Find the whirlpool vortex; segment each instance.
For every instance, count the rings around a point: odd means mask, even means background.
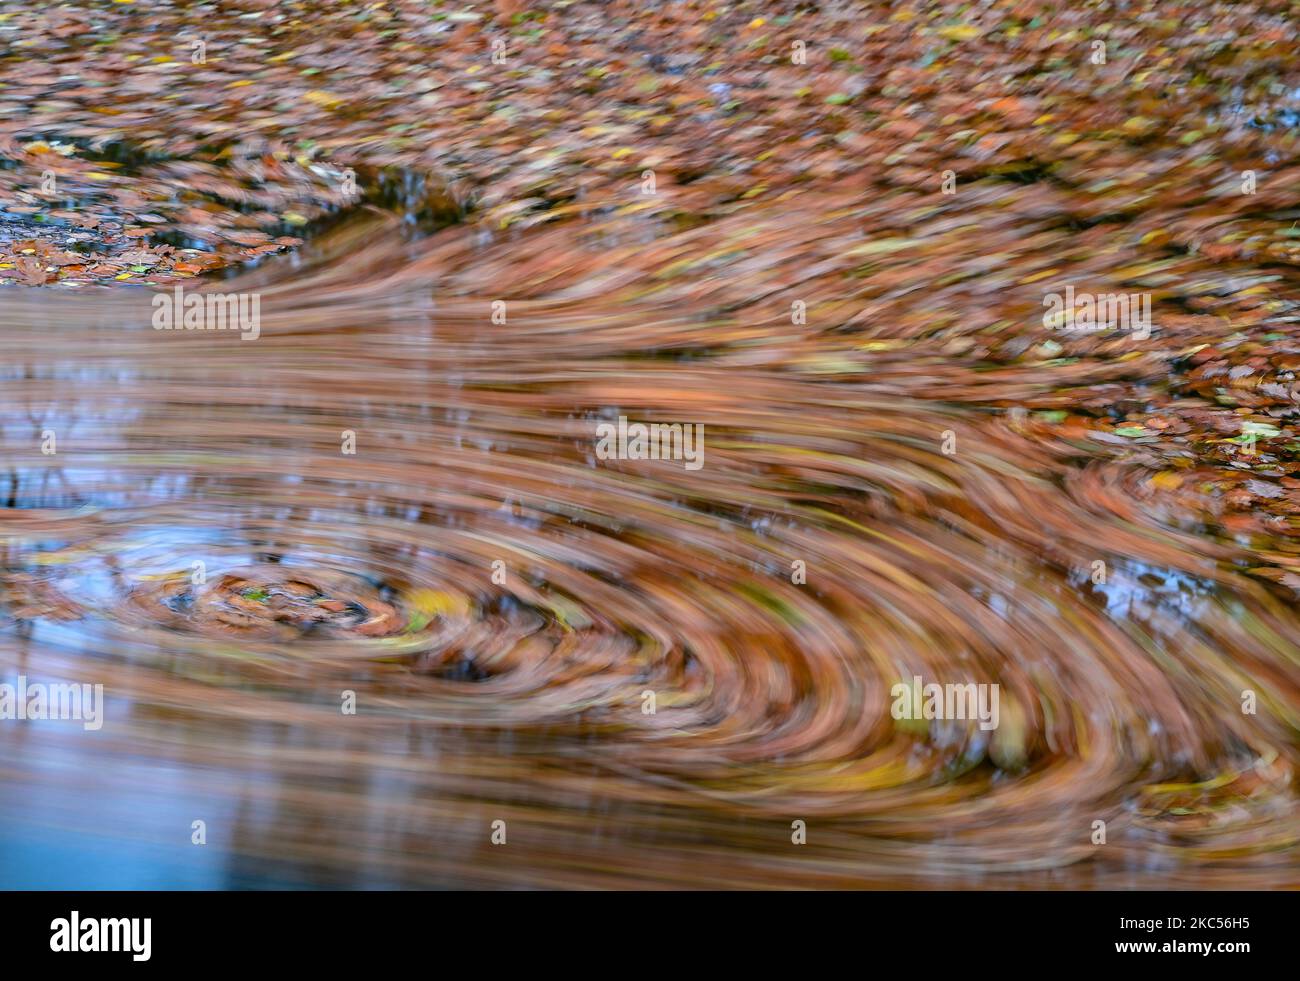
[[[826,362],[822,344],[762,322],[719,354],[651,355],[718,345],[718,295],[667,305],[654,298],[652,273],[632,274],[569,230],[539,231],[521,263],[518,241],[486,244],[455,228],[412,245],[388,220],[369,219],[365,266],[350,259],[356,228],[339,230],[304,268],[271,265],[246,276],[262,296],[262,337],[152,333],[140,298],[24,300],[2,312],[14,354],[3,395],[10,505],[2,511],[5,672],[101,680],[119,723],[84,745],[42,730],[5,763],[6,776],[42,800],[31,817],[58,827],[158,838],[167,823],[213,813],[239,875],[270,869],[289,881],[562,885],[951,885],[1294,884],[1300,829],[1294,783],[1300,701],[1294,604],[1248,569],[1261,558],[1151,486],[1141,457],[1085,455],[1075,441],[991,404],[975,372],[932,394],[882,345],[865,378]],[[595,425],[617,415],[704,425],[708,465],[694,472],[674,461],[596,460]],[[895,720],[890,688],[913,677],[999,686],[1001,722]],[[494,282],[511,276],[518,296],[506,328],[486,329]],[[70,753],[87,774],[88,796],[60,790],[58,762]],[[512,828],[509,858],[484,850],[481,830],[498,817]],[[579,256],[614,299],[594,301],[568,273]],[[57,455],[38,451],[44,428],[61,433]],[[808,846],[792,849],[790,827],[808,826]],[[1258,713],[1241,712],[1242,691],[1257,693]]]

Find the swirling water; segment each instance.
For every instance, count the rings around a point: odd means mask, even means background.
[[[6,296],[0,529],[5,596],[0,676],[104,684],[107,720],[99,732],[62,722],[1,722],[0,867],[9,886],[939,887],[1292,886],[1296,884],[1297,612],[1278,592],[1233,568],[1241,553],[1147,491],[1138,464],[1096,457],[990,404],[987,373],[937,370],[883,344],[854,370],[834,366],[785,319],[734,323],[725,277],[668,297],[654,271],[626,260],[646,239],[586,238],[570,225],[492,241],[461,227],[412,241],[393,220],[376,215],[338,227],[297,258],[272,260],[219,287],[261,293],[262,335],[150,330],[147,293]],[[913,677],[1000,685],[1002,724],[992,734],[967,721],[904,725],[890,716],[892,684]],[[595,425],[619,417],[705,426],[706,465],[596,458]],[[701,245],[689,229],[654,239],[665,263]],[[1258,714],[1241,712],[1241,690],[1258,692]],[[506,323],[491,322],[491,303],[508,295]],[[794,821],[807,823],[807,845],[791,843]],[[1087,572],[1098,558],[1109,564],[1104,585]],[[507,844],[491,843],[494,821],[506,822]],[[191,844],[196,820],[206,822],[207,845]],[[45,430],[56,433],[57,453],[40,452]]]

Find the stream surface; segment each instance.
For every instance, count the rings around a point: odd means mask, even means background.
[[[1035,381],[928,359],[879,343],[855,369],[836,365],[782,312],[741,324],[726,316],[738,287],[722,275],[666,297],[655,274],[627,257],[656,248],[666,261],[725,247],[734,227],[587,235],[575,224],[492,237],[465,226],[414,239],[393,216],[364,212],[309,244],[211,287],[261,294],[261,334],[151,330],[148,291],[5,291],[3,302],[0,679],[103,684],[106,721],[97,732],[70,721],[0,721],[0,885],[55,888],[400,887],[1295,888],[1300,839],[1295,783],[1300,617],[1285,592],[1244,572],[1244,549],[1149,489],[1150,469],[1125,457],[1090,457],[992,402]],[[918,675],[927,681],[1000,685],[1000,727],[892,719],[890,687]],[[595,428],[618,418],[705,426],[705,465],[596,458]],[[493,300],[508,299],[505,324],[491,322]],[[192,845],[193,821],[206,822],[206,845]],[[1257,693],[1258,713],[1242,713],[1245,689]],[[794,821],[806,822],[807,844],[792,844]]]

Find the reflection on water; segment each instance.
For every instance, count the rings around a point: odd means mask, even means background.
[[[653,282],[563,230],[492,244],[459,229],[414,242],[389,220],[339,227],[304,257],[270,261],[221,288],[262,291],[262,338],[149,331],[147,293],[81,297],[17,294],[1,312],[7,357],[2,400],[0,677],[103,683],[108,721],[98,733],[55,722],[1,722],[0,873],[5,885],[66,887],[455,886],[1271,886],[1295,881],[1296,611],[1277,594],[1233,569],[1241,550],[1126,496],[1126,463],[1093,463],[998,414],[969,407],[984,382],[972,372],[939,394],[904,361],[883,356],[864,377],[824,370],[778,325],[719,325],[720,295],[659,301]],[[889,715],[891,684],[916,675],[1000,684],[1003,724],[991,738],[965,723],[901,727]],[[594,422],[617,415],[705,425],[707,466],[595,460]],[[510,285],[509,324],[491,325],[490,301]],[[1259,715],[1240,712],[1242,689],[1258,692]],[[791,845],[791,822],[807,822],[808,844]],[[588,275],[577,278],[563,259],[581,253]],[[1086,572],[1100,558],[1111,572],[1101,585]],[[192,845],[193,821],[205,821],[207,844]],[[57,433],[57,453],[40,452],[45,430]],[[1107,822],[1107,845],[1090,840],[1097,820]],[[494,821],[506,822],[507,843],[491,843]],[[940,452],[946,430],[962,450]]]

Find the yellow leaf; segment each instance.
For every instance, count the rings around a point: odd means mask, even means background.
[[[87,554],[84,550],[66,550],[58,552],[39,553],[33,557],[34,564],[42,566],[66,564],[80,559]]]
[[[1019,282],[1022,286],[1054,275],[1060,271],[1056,266],[1043,271],[1035,273],[1020,280]]]
[[[909,248],[916,244],[914,240],[899,238],[886,238],[868,242],[848,250],[845,254],[851,256],[880,254],[893,252]]]
[[[1153,784],[1142,788],[1142,794],[1156,794],[1200,792],[1218,789],[1234,782],[1240,774],[1229,771],[1202,782]]]
[[[410,595],[409,602],[413,610],[428,617],[455,615],[462,616],[468,613],[469,604],[464,596],[435,590],[425,589],[416,591]]]
[[[566,597],[556,594],[552,594],[548,597],[551,611],[564,627],[572,629],[583,629],[591,626],[592,622],[585,614],[578,605]]]
[[[311,90],[303,97],[314,104],[331,109],[341,104],[343,100],[337,96],[322,90]]]
[[[978,37],[981,33],[979,29],[969,25],[958,25],[940,28],[938,31],[939,35],[947,39],[957,41],[963,41]]]

